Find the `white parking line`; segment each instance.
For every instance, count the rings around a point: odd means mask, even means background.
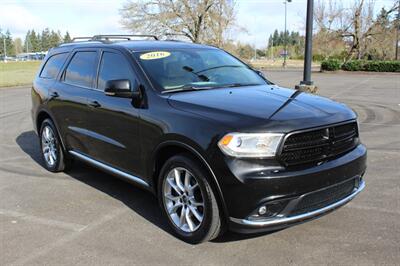
[[[57,247],[60,247],[67,243],[76,239],[84,233],[93,230],[107,222],[115,218],[123,213],[129,210],[126,208],[119,208],[104,216],[92,223],[86,226],[80,231],[76,231],[58,239],[58,240],[54,242],[44,246],[29,254],[15,261],[10,265],[18,265],[18,266],[26,264],[30,264],[30,262],[42,256],[47,254]]]
[[[348,204],[350,205],[346,206],[348,208],[352,208],[362,210],[378,212],[388,213],[391,214],[400,215],[400,212],[396,210],[392,209],[387,209],[379,207],[366,206],[355,204]]]
[[[2,209],[0,209],[0,215],[7,216],[5,217],[10,217],[23,220],[34,223],[39,224],[51,226],[63,229],[75,231],[82,231],[86,226],[78,224],[65,222],[51,219],[43,218],[32,215],[21,213],[19,212]]]
[[[363,79],[363,80],[349,87],[345,88],[344,89],[331,96],[327,96],[331,99],[334,99],[343,94],[347,93],[351,90],[370,81],[372,79],[378,76],[375,75],[373,75],[367,78],[368,79]]]
[[[368,122],[364,123],[365,122],[359,122],[359,124],[366,125],[381,126],[389,127],[394,126],[400,126],[400,124],[392,124],[376,123],[372,123]]]
[[[22,156],[8,157],[9,158],[0,159],[0,162],[4,162],[16,160],[22,159],[26,159],[29,157],[25,155],[26,156],[20,155]]]

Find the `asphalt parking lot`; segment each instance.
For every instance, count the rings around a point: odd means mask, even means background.
[[[344,207],[320,219],[274,233],[248,237],[231,233],[212,242],[194,246],[185,243],[172,236],[160,213],[156,200],[152,195],[102,172],[80,163],[67,173],[53,174],[42,168],[37,138],[32,129],[30,114],[30,88],[0,88],[0,265],[71,264],[115,265],[126,264],[177,264],[181,265],[198,264],[260,265],[273,264],[400,264],[400,74],[350,73],[313,73],[313,79],[320,88],[319,94],[345,103],[358,112],[361,129],[361,138],[368,148],[368,169],[365,178],[367,187],[357,198]],[[295,70],[281,71],[267,71],[267,76],[279,85],[292,86],[301,80],[302,72]]]

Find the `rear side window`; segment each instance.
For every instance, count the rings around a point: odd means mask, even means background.
[[[95,76],[97,52],[88,51],[79,52],[75,53],[66,70],[64,78],[65,82],[73,85],[87,87],[92,87],[92,82]]]
[[[60,53],[62,54],[57,54],[50,57],[45,64],[43,69],[40,75],[41,78],[54,79],[56,78],[60,70],[60,69],[64,63],[68,54],[66,53]]]
[[[102,58],[100,66],[98,81],[98,89],[103,90],[105,89],[105,83],[110,80],[128,79],[132,82],[135,78],[135,75],[129,63],[123,55],[110,52],[104,52]]]

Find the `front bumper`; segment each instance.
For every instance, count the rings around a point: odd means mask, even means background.
[[[216,156],[214,160],[214,165],[220,166],[216,172],[221,186],[224,201],[226,205],[226,217],[229,221],[230,227],[233,231],[252,232],[273,230],[285,227],[320,216],[346,203],[359,193],[365,187],[362,178],[366,170],[367,151],[365,146],[360,144],[353,150],[339,157],[319,165],[302,169],[286,169],[273,161],[263,160],[246,160]],[[336,194],[318,195],[317,201],[318,205],[307,208],[299,208],[294,211],[288,209],[305,196],[348,181],[358,179],[358,183],[351,187],[346,187],[344,191],[340,191]],[[268,203],[277,206],[278,210],[271,208],[273,215],[254,217],[262,205],[268,207]]]
[[[287,217],[281,216],[259,220],[240,219],[231,217],[229,219],[230,229],[237,232],[244,233],[257,233],[261,232],[277,230],[314,219],[324,215],[346,204],[350,201],[357,195],[365,188],[365,183],[360,177],[360,181],[357,187],[355,187],[352,193],[336,202],[318,209],[308,212]],[[305,195],[303,195],[298,198],[300,198]]]

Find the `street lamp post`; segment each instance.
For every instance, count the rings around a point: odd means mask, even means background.
[[[313,83],[311,80],[311,74],[312,52],[312,46],[313,24],[313,1],[315,0],[308,0],[307,3],[307,7],[306,28],[306,32],[305,53],[303,77],[303,81],[301,83],[301,84],[308,85],[312,85]]]
[[[287,63],[286,61],[287,57],[287,33],[286,35],[287,29],[287,3],[289,3],[293,0],[286,0],[283,2],[285,6],[285,15],[284,32],[284,58],[283,67],[286,67]]]
[[[303,91],[307,91],[313,93],[317,92],[317,87],[313,83],[311,79],[311,75],[312,53],[312,46],[313,24],[313,0],[307,0],[307,7],[306,28],[305,45],[304,60],[304,64],[303,79],[300,84],[296,86],[296,89]]]
[[[397,18],[396,33],[395,56],[395,60],[399,60],[399,38],[400,22],[400,0],[398,2],[398,9]]]

